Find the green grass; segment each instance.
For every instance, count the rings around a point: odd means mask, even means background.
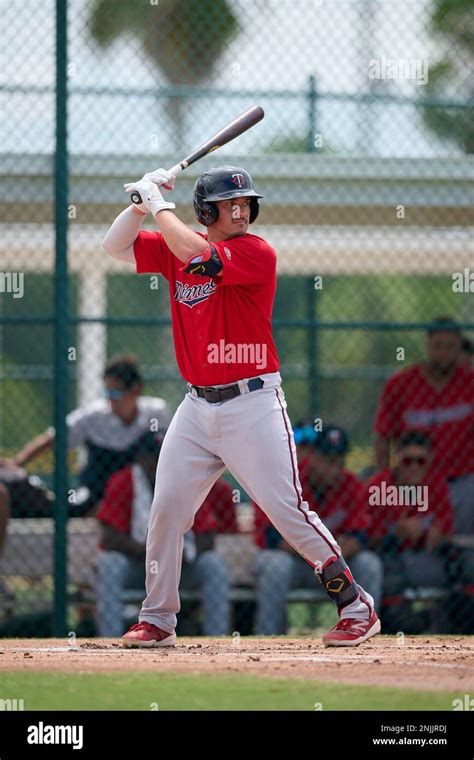
[[[290,679],[232,675],[183,675],[175,673],[142,673],[72,674],[33,672],[25,673],[6,671],[0,673],[0,693],[3,699],[23,699],[25,710],[149,710],[153,709],[166,710],[377,710],[451,710],[453,698],[459,697],[458,693],[443,691],[430,691],[370,686],[362,686]]]

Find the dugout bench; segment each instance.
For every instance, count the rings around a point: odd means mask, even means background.
[[[5,554],[0,563],[0,576],[6,580],[20,577],[35,580],[53,576],[53,544],[54,524],[52,518],[22,518],[11,520],[8,525]],[[69,518],[67,525],[67,554],[68,584],[76,589],[69,595],[69,603],[78,607],[95,604],[94,579],[94,563],[99,541],[99,527],[95,518]],[[256,602],[254,579],[251,569],[252,558],[257,550],[249,533],[237,534],[220,534],[216,536],[216,549],[228,562],[232,586],[230,596],[231,603]],[[287,596],[287,604],[298,603],[311,605],[327,602],[328,598],[323,589],[316,586],[312,589],[303,588],[290,590]],[[404,597],[410,601],[436,601],[444,597],[448,592],[442,588],[421,587],[404,589]],[[124,605],[139,605],[143,598],[143,589],[124,591],[123,598]],[[183,590],[179,592],[182,602],[200,602],[200,592]]]

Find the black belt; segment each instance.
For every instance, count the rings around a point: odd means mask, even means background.
[[[199,397],[204,399],[210,403],[216,403],[229,400],[242,394],[238,382],[230,385],[219,388],[215,387],[203,387],[190,384],[190,388],[194,389]],[[250,392],[261,389],[265,382],[260,378],[252,378],[246,383]]]

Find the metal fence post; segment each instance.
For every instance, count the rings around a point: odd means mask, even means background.
[[[53,636],[65,637],[67,626],[67,566],[66,562],[67,522],[67,489],[68,485],[67,462],[67,433],[66,424],[68,381],[67,341],[68,337],[68,279],[67,256],[68,199],[67,95],[67,0],[56,0],[56,137],[54,163],[55,173],[54,200],[55,236],[54,327],[54,423],[56,432],[54,450],[55,527],[54,538],[54,593]]]
[[[318,413],[319,405],[319,384],[318,361],[318,329],[315,324],[317,312],[317,292],[315,285],[314,277],[307,277],[306,285],[307,291],[307,319],[308,323],[307,332],[308,381],[309,392],[308,396],[309,404],[308,414],[314,415]]]
[[[309,79],[308,102],[308,146],[307,148],[308,152],[317,152],[318,150],[315,144],[315,140],[317,128],[317,103],[318,95],[316,85],[316,79],[314,75],[310,75]]]

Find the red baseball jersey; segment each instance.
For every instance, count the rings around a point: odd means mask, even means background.
[[[375,431],[384,437],[397,438],[406,430],[421,430],[429,435],[433,442],[433,469],[446,477],[454,477],[474,472],[474,371],[466,366],[459,366],[447,386],[438,392],[424,377],[421,366],[417,365],[400,371],[390,378],[383,389],[375,421]]]
[[[133,485],[132,466],[121,469],[111,476],[107,484],[103,499],[96,514],[97,520],[123,533],[130,534],[134,496]],[[231,486],[219,479],[211,490],[196,514],[192,530],[197,534],[213,532],[237,532],[237,525],[235,507],[232,498],[232,491]]]
[[[316,512],[326,526],[336,538],[340,534],[366,531],[369,524],[369,515],[362,502],[362,486],[352,473],[345,469],[341,482],[334,487],[325,489],[324,496],[320,495],[312,488],[306,466],[300,464],[299,469],[303,497],[308,503],[310,510]],[[266,514],[254,503],[255,517],[255,543],[261,548],[267,548],[267,530],[273,526]]]
[[[402,518],[419,517],[425,524],[427,530],[434,522],[443,535],[449,535],[453,529],[453,512],[448,489],[444,480],[440,475],[430,475],[420,486],[427,486],[428,500],[428,510],[420,511],[416,505],[394,504],[386,503],[382,505],[373,504],[371,498],[373,488],[381,489],[383,483],[386,488],[397,485],[392,470],[388,468],[369,478],[363,485],[363,504],[370,516],[369,534],[374,540],[379,541],[393,530],[397,522]],[[407,538],[401,545],[401,549],[413,548],[416,544]]]
[[[238,533],[238,527],[236,507],[233,497],[233,490],[230,484],[220,478],[216,482],[206,498],[202,506],[207,505],[216,520],[216,529],[218,533]]]
[[[276,252],[266,241],[256,235],[248,234],[213,244],[224,266],[217,277],[208,277],[184,273],[184,266],[167,246],[160,231],[141,231],[134,244],[137,273],[160,273],[168,280],[176,357],[181,374],[186,381],[199,386],[221,385],[265,373],[276,372],[280,366],[272,336],[271,323],[272,310],[276,287]],[[206,234],[195,233],[206,239]]]

